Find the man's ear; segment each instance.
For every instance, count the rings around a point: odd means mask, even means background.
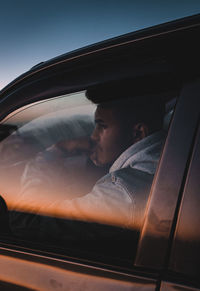
[[[148,136],[149,132],[149,130],[148,126],[144,123],[139,123],[135,125],[134,124],[133,133],[133,141],[134,143],[139,141],[140,140],[141,140],[147,136]]]

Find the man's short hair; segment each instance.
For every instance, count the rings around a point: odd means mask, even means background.
[[[130,81],[125,81],[121,82],[111,82],[98,85],[94,86],[90,88],[86,91],[86,97],[95,104],[102,108],[108,108],[114,110],[118,117],[128,125],[130,124],[143,123],[147,124],[151,132],[161,129],[163,125],[163,119],[165,111],[165,105],[164,101],[161,97],[153,96],[134,96],[134,87]]]

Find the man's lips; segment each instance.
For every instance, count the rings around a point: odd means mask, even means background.
[[[96,145],[93,145],[90,150],[90,154],[89,154],[91,159],[94,160],[95,158],[95,161],[97,157],[97,153],[99,149],[100,148]]]

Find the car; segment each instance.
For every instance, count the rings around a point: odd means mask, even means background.
[[[200,290],[200,232],[199,228],[200,214],[199,210],[200,200],[199,192],[200,180],[200,131],[199,124],[200,102],[200,48],[198,37],[200,30],[200,15],[195,15],[124,35],[77,50],[38,64],[12,82],[0,91],[0,208],[0,265],[0,286],[2,290],[185,290]],[[165,104],[165,114],[163,128],[167,134],[153,181],[147,196],[140,199],[142,213],[137,226],[133,229],[124,229],[118,220],[114,223],[105,218],[101,221],[95,218],[86,222],[81,216],[71,217],[47,207],[54,203],[55,199],[65,200],[67,195],[72,199],[86,195],[98,180],[106,174],[108,169],[89,164],[85,156],[76,151],[72,157],[64,152],[58,153],[55,146],[62,141],[88,138],[94,129],[93,117],[96,106],[86,99],[86,93],[89,88],[97,88],[106,83],[122,84],[124,92],[131,87],[132,98],[156,100],[157,104],[164,100]]]

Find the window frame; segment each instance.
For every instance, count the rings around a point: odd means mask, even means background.
[[[174,230],[176,223],[177,210],[180,205],[180,198],[182,194],[189,162],[191,157],[191,151],[193,147],[196,130],[199,119],[200,103],[199,95],[200,89],[200,82],[199,80],[186,84],[183,88],[178,99],[168,133],[168,134],[160,161],[153,183],[147,208],[145,220],[141,234],[135,261],[135,265],[139,267],[147,267],[162,270],[167,268],[169,257],[170,245],[174,234]],[[151,251],[146,247],[150,246]]]
[[[37,247],[33,242],[31,245],[31,242],[25,242],[25,244],[28,248],[29,245],[33,248],[35,249]],[[128,269],[129,267],[131,270],[132,266],[132,262],[129,262],[126,267],[129,265]],[[41,244],[39,250],[41,251],[43,250],[44,252],[44,250],[46,247],[46,245],[44,249],[42,245]],[[121,262],[121,266],[125,265],[123,266],[125,266],[126,262],[124,260],[124,263],[122,259]],[[117,261],[118,260],[113,260],[113,265],[115,265],[116,264],[117,266]],[[69,250],[68,249],[65,253],[66,257],[69,253]],[[44,102],[49,101],[45,98],[41,100],[41,101],[43,100]],[[75,255],[76,251],[76,249],[73,253],[73,256],[76,257]],[[18,244],[20,247],[20,243],[22,240],[20,241],[19,239]],[[12,243],[12,240],[9,239],[9,242]],[[50,253],[52,251],[50,247],[49,249]],[[57,252],[58,254],[60,253],[58,252]],[[103,263],[102,260],[101,263]],[[52,99],[54,98],[53,96]],[[62,97],[61,95],[60,97]],[[58,96],[57,98],[59,98]],[[28,106],[27,108],[29,108]],[[165,96],[165,93],[164,94]],[[16,242],[17,244],[17,241]],[[39,245],[38,246],[39,248]],[[95,259],[95,256],[94,257]],[[84,258],[83,259],[84,261]],[[120,263],[120,260],[119,261]]]
[[[198,273],[200,261],[199,252],[196,250],[199,249],[199,244],[200,232],[198,232],[198,217],[195,210],[193,212],[191,223],[195,223],[195,232],[191,232],[184,238],[183,232],[186,227],[184,223],[188,216],[188,211],[198,207],[199,203],[199,199],[196,191],[199,181],[198,177],[199,169],[199,162],[200,152],[199,148],[200,142],[200,124],[199,124],[196,132],[196,136],[190,162],[181,200],[180,203],[180,208],[177,214],[177,223],[176,227],[174,231],[174,237],[172,243],[170,256],[169,261],[169,272],[173,278],[174,276],[178,276],[184,281],[191,282],[194,286],[198,286],[200,289],[200,282],[199,278]],[[182,261],[184,257],[184,262]],[[196,217],[193,216],[196,214]]]

